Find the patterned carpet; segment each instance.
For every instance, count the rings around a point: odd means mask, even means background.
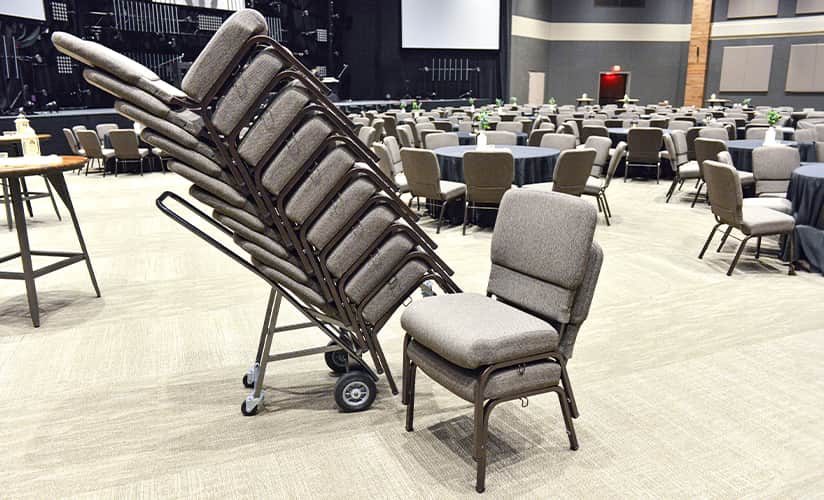
[[[102,497],[417,498],[475,497],[470,406],[419,376],[415,433],[403,432],[404,408],[382,380],[377,401],[371,411],[350,415],[337,412],[332,393],[334,382],[320,356],[274,364],[267,373],[266,410],[254,418],[241,417],[239,407],[246,393],[239,380],[253,358],[268,292],[265,284],[167,219],[153,205],[162,190],[186,191],[186,182],[173,174],[111,177],[68,177],[104,297],[95,299],[83,266],[73,266],[39,280],[43,327],[31,328],[22,283],[1,282],[0,304],[0,497]],[[686,191],[664,205],[665,184],[618,181],[608,191],[615,217],[611,228],[600,220],[596,236],[607,255],[590,317],[582,329],[570,371],[582,414],[575,423],[581,448],[570,452],[555,395],[533,397],[525,409],[516,402],[501,405],[492,415],[487,498],[811,498],[824,492],[824,320],[821,310],[824,285],[821,275],[786,276],[786,267],[767,256],[756,262],[752,251],[745,253],[735,277],[724,276],[736,242],[700,261],[696,257],[713,220],[705,205],[690,210]],[[487,276],[491,231],[472,228],[465,238],[455,226],[434,237],[434,221],[424,218],[446,261],[456,269],[456,281],[467,291],[483,292]],[[36,202],[30,233],[34,249],[75,248],[71,224],[57,221],[46,199]],[[396,375],[400,374],[401,333],[397,314],[380,336]],[[274,350],[290,350],[324,343],[321,334],[307,331],[278,337]],[[16,236],[0,230],[0,253],[16,251]],[[286,318],[300,319],[286,307]]]

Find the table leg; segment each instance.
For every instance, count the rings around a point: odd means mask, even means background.
[[[102,296],[92,267],[90,258],[88,254],[86,246],[76,215],[66,182],[62,172],[50,172],[46,174],[49,183],[50,182],[68,210],[73,223],[80,246],[85,260],[92,284],[96,293],[97,297]]]
[[[28,190],[26,182],[24,177],[19,178],[22,189],[22,192],[26,199],[25,201],[30,217],[34,217],[33,212],[31,201]]]
[[[27,293],[29,308],[33,324],[36,328],[40,326],[39,307],[35,285],[35,280],[27,232],[20,179],[12,177],[8,178],[9,188],[11,192],[11,202],[13,209],[18,238],[23,270]]]
[[[6,214],[7,223],[9,231],[13,230],[12,214],[11,205],[11,201],[10,194],[8,188],[7,180],[5,179],[0,179],[0,183],[2,183],[3,195],[4,199],[4,203]]]

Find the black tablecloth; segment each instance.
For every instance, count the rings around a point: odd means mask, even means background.
[[[515,178],[513,183],[519,186],[533,183],[548,182],[552,181],[555,164],[560,153],[558,149],[521,146],[500,146],[496,149],[512,151],[515,162]],[[475,146],[459,146],[439,148],[434,151],[437,156],[441,173],[441,179],[450,181],[464,182],[462,159],[464,152],[474,150]]]
[[[800,167],[793,172],[788,189],[787,197],[792,201],[793,213],[796,220],[795,249],[796,258],[803,258],[809,262],[814,270],[824,273],[824,163],[808,163]],[[785,247],[785,258],[789,257]]]
[[[457,132],[459,140],[459,144],[463,146],[466,145],[476,145],[476,134],[467,132]],[[524,133],[516,133],[517,137],[517,144],[524,147],[527,143],[528,138],[528,134]]]
[[[733,160],[736,169],[742,171],[752,172],[752,150],[763,145],[763,140],[749,139],[751,140],[742,140],[728,141],[727,148]],[[801,161],[809,161],[808,157],[810,153],[810,149],[806,147],[800,146],[796,143],[792,141],[775,141],[778,143],[799,148],[801,156]],[[814,156],[814,146],[811,151]]]

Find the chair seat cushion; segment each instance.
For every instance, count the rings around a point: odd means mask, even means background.
[[[739,178],[742,185],[750,185],[755,183],[755,179],[753,173],[744,171],[737,171]]]
[[[784,193],[760,193],[758,196],[762,198],[775,198],[786,199],[788,194]]]
[[[536,317],[503,303],[479,294],[461,293],[431,297],[415,302],[407,308],[401,319],[402,327],[413,339],[452,363],[467,369],[472,369],[554,350],[559,343],[559,335],[552,325]]]
[[[584,191],[585,194],[593,195],[597,196],[600,192],[602,187],[602,180],[597,177],[591,176],[588,177]]]
[[[449,200],[457,198],[464,195],[466,191],[466,187],[464,183],[449,181],[440,181],[440,188],[445,200]]]
[[[771,197],[759,197],[755,198],[745,198],[743,201],[744,211],[749,207],[758,207],[767,208],[790,215],[792,215],[792,205],[791,201],[785,198]]]
[[[700,178],[700,168],[696,160],[692,160],[678,167],[679,175],[681,179],[696,179]]]
[[[551,361],[538,361],[529,363],[521,367],[517,366],[496,371],[490,377],[483,395],[483,399],[496,399],[541,389],[553,387],[559,384],[562,369],[558,363]],[[476,388],[482,369],[470,370],[461,368],[451,363],[415,341],[408,345],[407,352],[410,359],[430,377],[458,396],[467,401],[474,401]]]
[[[524,189],[536,190],[545,191],[553,191],[553,182],[546,182],[544,183],[538,183],[528,184],[523,186]]]
[[[795,222],[792,216],[768,208],[748,206],[744,206],[741,229],[744,234],[754,236],[775,234],[788,233],[794,229]]]

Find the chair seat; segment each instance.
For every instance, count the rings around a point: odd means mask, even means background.
[[[786,199],[788,194],[784,193],[762,193],[758,195],[758,196],[762,198],[775,198]]]
[[[451,363],[470,370],[485,366],[554,350],[559,344],[559,335],[551,324],[515,308],[480,294],[462,293],[431,297],[415,302],[406,309],[401,319],[403,329],[417,342]]]
[[[681,179],[696,179],[700,178],[700,168],[698,164],[695,160],[691,160],[678,168],[679,175]]]
[[[788,233],[793,231],[795,224],[793,217],[784,213],[768,208],[753,206],[744,206],[741,228],[742,232],[747,235],[753,236],[777,234]]]
[[[111,158],[115,157],[115,153],[114,149],[104,148],[102,148],[103,157],[107,160]]]
[[[586,185],[584,191],[585,194],[593,195],[597,196],[601,191],[603,184],[603,180],[597,177],[591,176],[587,179]]]
[[[395,185],[396,184],[402,192],[409,191],[408,181],[404,173],[399,173],[394,176]]]
[[[757,207],[766,208],[781,212],[792,216],[792,205],[791,201],[785,198],[771,197],[758,197],[756,198],[745,198],[743,201],[743,205],[745,210],[749,207]]]
[[[751,185],[755,183],[755,179],[753,173],[744,171],[737,171],[739,178],[742,185]]]
[[[496,399],[559,385],[562,370],[558,363],[550,361],[539,361],[525,364],[522,368],[517,366],[494,372],[490,377],[483,395],[483,399]],[[456,366],[415,341],[409,344],[407,351],[409,358],[431,378],[462,399],[471,402],[475,400],[475,391],[483,369],[469,370]]]
[[[451,200],[465,195],[466,189],[465,184],[457,182],[449,181],[445,181],[441,180],[440,183],[440,188],[442,195],[443,193],[444,200]]]
[[[536,190],[545,191],[553,191],[553,182],[546,182],[544,183],[538,183],[528,184],[523,186],[524,189]]]

